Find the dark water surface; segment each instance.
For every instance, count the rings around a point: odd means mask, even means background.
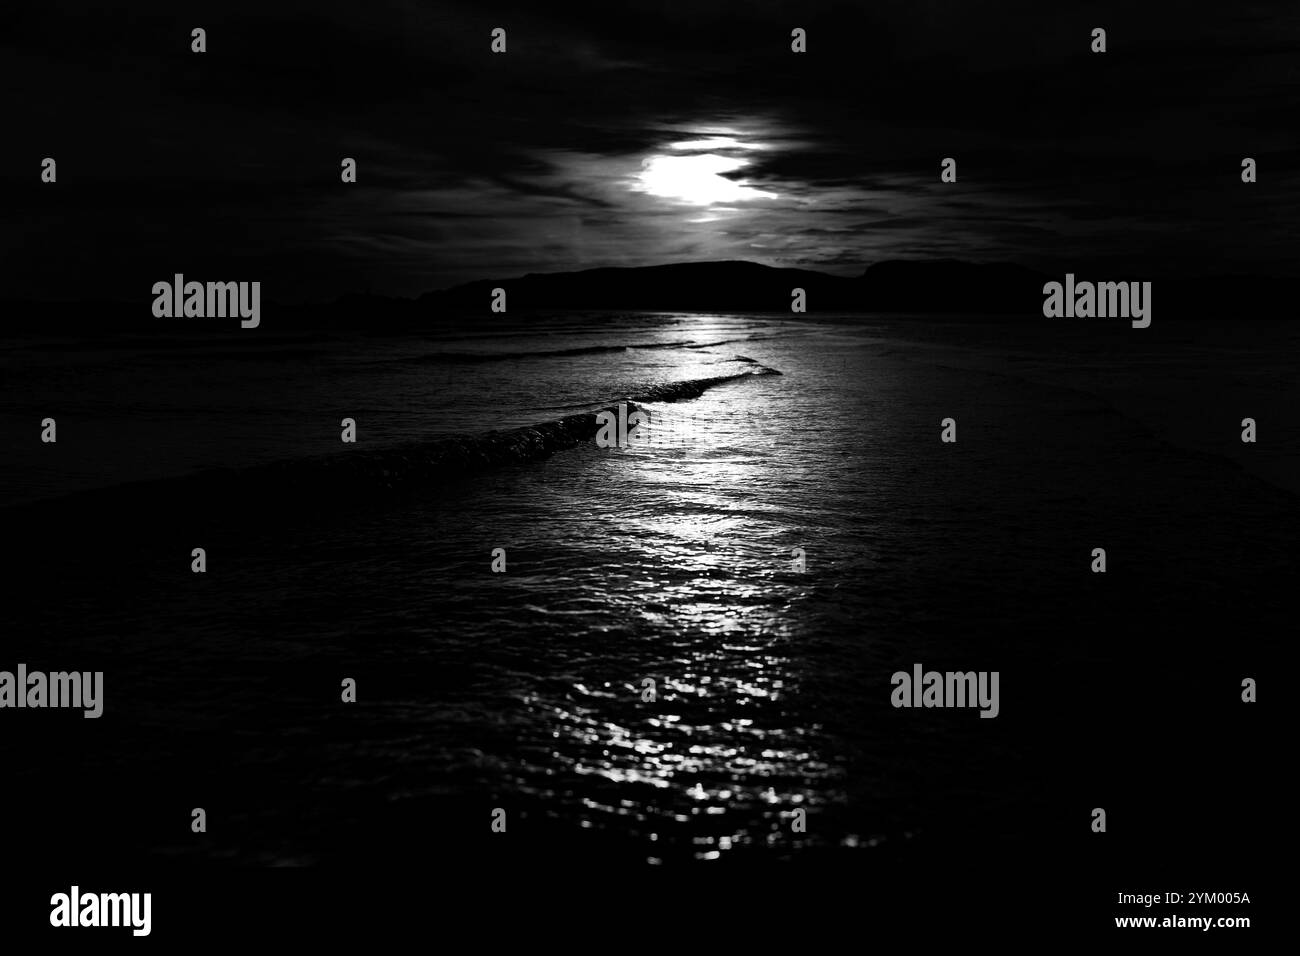
[[[419,337],[288,336],[254,345],[248,334],[136,344],[11,340],[0,357],[8,570],[2,668],[105,670],[105,716],[9,710],[0,746],[19,842],[84,858],[289,864],[358,859],[471,859],[502,852],[659,864],[786,860],[868,864],[872,854],[951,853],[975,866],[1048,843],[1087,851],[1089,811],[1100,805],[1149,854],[1222,852],[1262,836],[1243,777],[1267,790],[1272,745],[1239,697],[1241,678],[1267,671],[1290,628],[1286,605],[1297,574],[1296,337],[1279,324],[1153,329],[952,323],[902,316],[805,321],[743,316],[581,315]],[[890,674],[919,662],[932,669],[1000,671],[1000,715],[890,707]],[[545,423],[633,397],[671,441],[620,450],[561,439]],[[484,433],[539,425],[507,460],[483,458]],[[38,421],[58,418],[58,446],[40,445]],[[1240,443],[1240,418],[1259,420],[1260,443]],[[339,419],[357,419],[359,444],[339,443]],[[207,809],[209,833],[190,833],[191,808]],[[191,548],[207,548],[208,573],[190,573]],[[373,463],[336,483],[346,455]],[[358,703],[339,702],[342,678],[357,679]],[[1092,548],[1107,549],[1108,573],[1090,573]],[[940,443],[940,421],[956,418],[958,443]],[[496,807],[507,810],[507,835],[488,830]],[[506,549],[507,572],[491,573],[492,549]],[[135,492],[115,485],[164,478]],[[189,484],[182,475],[229,469]]]

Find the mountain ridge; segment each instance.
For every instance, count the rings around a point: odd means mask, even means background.
[[[1289,318],[1293,280],[1273,276],[1215,275],[1196,278],[1143,275],[1081,265],[1054,274],[1007,262],[978,263],[955,259],[890,259],[871,264],[856,275],[837,275],[810,269],[775,267],[742,259],[643,266],[608,266],[557,273],[529,273],[513,278],[484,278],[408,297],[352,292],[325,303],[276,303],[273,284],[265,283],[265,315],[280,328],[415,328],[457,317],[491,318],[494,289],[505,289],[508,314],[561,310],[602,310],[765,313],[815,316],[819,313],[914,313],[1043,320],[1044,283],[1063,280],[1068,270],[1080,281],[1152,281],[1155,322],[1186,318]],[[155,319],[151,313],[152,296],[143,294],[139,302],[0,300],[8,330],[157,331],[159,322],[224,329],[231,319]],[[803,289],[805,313],[792,313],[794,289]],[[1082,318],[1067,321],[1108,321]]]

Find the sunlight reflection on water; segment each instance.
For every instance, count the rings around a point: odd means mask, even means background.
[[[628,826],[655,849],[647,853],[648,861],[662,860],[667,847],[687,847],[695,860],[715,860],[729,850],[759,842],[770,845],[793,838],[789,821],[795,810],[835,799],[835,770],[818,751],[819,726],[799,724],[782,708],[786,696],[799,693],[799,668],[786,651],[799,641],[805,623],[798,606],[807,588],[792,579],[779,502],[761,495],[772,461],[753,452],[753,424],[767,420],[774,430],[786,425],[770,412],[775,396],[757,381],[719,388],[684,406],[653,405],[653,423],[673,431],[674,447],[634,447],[612,453],[624,456],[618,494],[629,505],[621,521],[605,530],[605,547],[642,570],[643,576],[630,586],[634,613],[659,653],[644,673],[655,680],[656,694],[622,722],[601,719],[607,699],[579,684],[572,689],[583,706],[533,696],[527,703],[553,730],[552,762],[581,777],[595,776],[622,785],[642,785],[639,799],[610,803],[594,800],[583,802],[582,827]],[[642,693],[638,682],[614,688],[619,702]]]

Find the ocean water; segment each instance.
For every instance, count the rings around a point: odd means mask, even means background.
[[[10,452],[1,479],[12,568],[0,624],[11,637],[3,665],[105,671],[105,718],[14,711],[0,750],[31,839],[78,857],[288,865],[346,860],[590,860],[650,865],[833,861],[851,867],[914,853],[1017,853],[1049,843],[1088,853],[1077,815],[1110,801],[1162,852],[1184,845],[1204,802],[1240,798],[1205,762],[1207,753],[1263,772],[1271,744],[1239,701],[1240,679],[1272,665],[1290,619],[1285,597],[1297,571],[1296,335],[1278,323],[1126,329],[911,317],[576,314],[452,326],[422,336],[183,334],[147,340],[9,339],[0,355],[0,434]],[[920,662],[928,669],[999,671],[1000,713],[892,708],[890,675]],[[592,442],[594,411],[629,400],[650,414],[651,443],[610,449]],[[1240,443],[1240,418],[1258,418],[1260,443]],[[39,421],[58,419],[58,444],[39,444]],[[207,809],[209,833],[190,833],[190,808]],[[341,418],[357,420],[357,444],[339,442]],[[208,572],[190,573],[191,548],[207,549]],[[1089,572],[1094,547],[1107,549],[1107,574]],[[340,702],[342,679],[357,680],[357,703]],[[495,808],[507,811],[507,834],[488,828]],[[956,419],[957,443],[939,441],[947,417]],[[1198,831],[1200,853],[1228,837]],[[492,572],[493,549],[505,548],[506,572]]]

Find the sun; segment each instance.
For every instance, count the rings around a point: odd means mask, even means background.
[[[712,153],[698,153],[685,155],[655,155],[644,160],[640,172],[631,188],[654,196],[701,206],[759,199],[776,199],[777,194],[755,188],[723,175],[737,171],[749,165],[749,160]]]

